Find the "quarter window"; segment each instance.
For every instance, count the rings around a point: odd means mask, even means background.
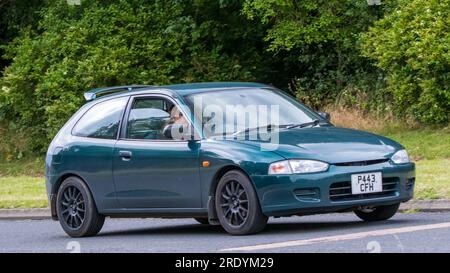
[[[106,139],[115,139],[117,136],[120,120],[127,103],[128,97],[119,98],[110,100],[97,104],[87,111],[77,123],[73,130],[73,134],[77,136],[86,137]]]

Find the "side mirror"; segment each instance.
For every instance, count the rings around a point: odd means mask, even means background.
[[[324,119],[329,122],[331,119],[331,115],[329,113],[325,112],[318,112],[319,115]]]
[[[166,138],[176,140],[194,140],[194,130],[192,126],[184,124],[171,124],[164,127],[163,133]]]

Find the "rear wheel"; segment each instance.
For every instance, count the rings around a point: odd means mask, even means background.
[[[71,237],[83,237],[96,235],[101,229],[104,223],[105,217],[97,212],[97,209],[93,198],[89,190],[83,181],[76,177],[70,177],[64,180],[59,189],[57,195],[57,213],[59,221],[64,231]]]
[[[228,171],[220,180],[217,186],[215,196],[215,205],[218,218],[223,228],[229,233],[233,235],[243,235],[256,233],[264,229],[267,223],[268,217],[262,213],[257,195],[250,180],[248,179],[246,175],[239,171]]]
[[[400,203],[395,204],[383,206],[369,207],[362,208],[354,211],[357,216],[361,219],[365,221],[379,221],[386,220],[394,216],[398,210]]]

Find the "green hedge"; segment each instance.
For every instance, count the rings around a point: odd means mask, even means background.
[[[448,122],[450,113],[450,0],[408,0],[402,2],[395,10],[377,22],[367,33],[362,36],[362,41],[364,42],[363,53],[367,56],[374,59],[377,65],[386,72],[390,89],[394,95],[398,108],[397,112],[409,115],[425,123],[443,123]]]
[[[0,96],[0,118],[19,123],[21,128],[26,128],[31,139],[31,148],[38,151],[43,150],[51,138],[64,123],[79,107],[83,102],[82,92],[91,88],[124,84],[162,84],[198,81],[255,80],[265,67],[265,58],[252,48],[263,38],[261,29],[252,27],[251,23],[239,14],[240,4],[231,3],[227,5],[212,1],[147,1],[143,0],[123,1],[82,1],[82,6],[68,6],[65,0],[49,1],[39,13],[41,17],[36,32],[24,27],[20,35],[5,48],[6,56],[13,61],[4,71]]]
[[[273,84],[289,90],[301,100],[315,108],[334,103],[384,115],[388,113],[403,119],[409,118],[431,124],[448,123],[450,108],[449,78],[450,12],[449,1],[387,0],[380,6],[368,6],[366,0],[184,0],[98,0],[82,1],[80,6],[69,6],[66,0],[7,0],[0,4],[0,43],[0,67],[3,71],[0,81],[0,133],[11,138],[0,145],[0,152],[9,157],[24,156],[24,151],[43,152],[53,136],[68,118],[84,103],[82,93],[91,88],[127,84],[162,84],[209,81],[256,81]]]

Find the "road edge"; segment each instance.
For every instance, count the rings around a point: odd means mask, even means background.
[[[399,210],[403,212],[414,211],[431,212],[450,211],[450,199],[434,199],[430,200],[412,200],[408,202],[404,203],[402,203]]]
[[[434,200],[414,200],[401,204],[400,209],[401,212],[437,212],[450,211],[450,199],[438,199]],[[50,208],[33,208],[31,209],[0,209],[0,220],[22,220],[29,219],[33,220],[46,219],[51,219]]]
[[[50,209],[48,208],[33,208],[29,209],[0,209],[0,220],[26,220],[28,219],[35,220],[50,219],[51,217]]]

